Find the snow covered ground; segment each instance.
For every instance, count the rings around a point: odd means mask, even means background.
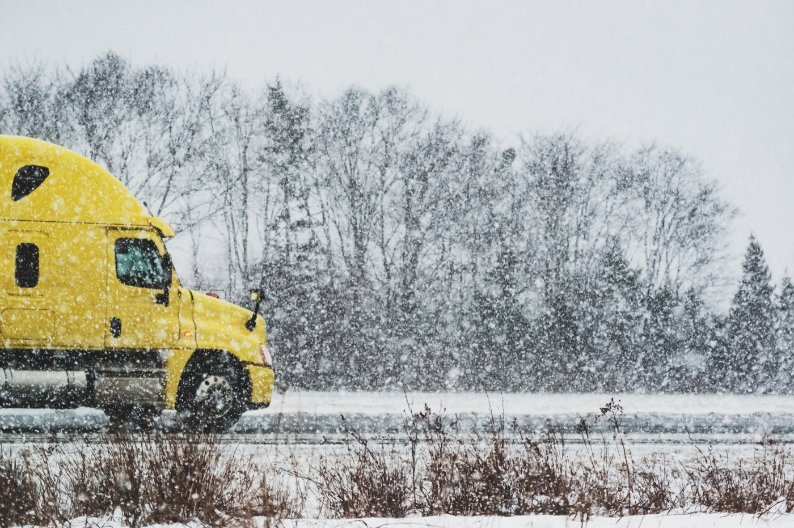
[[[271,408],[246,413],[227,441],[240,443],[235,452],[255,455],[273,463],[289,454],[296,454],[301,469],[341,446],[319,445],[330,436],[341,435],[341,414],[349,426],[375,434],[398,433],[410,407],[417,412],[426,404],[434,411],[461,418],[464,424],[482,429],[494,415],[516,420],[526,428],[541,428],[547,419],[560,426],[573,428],[580,418],[592,419],[600,413],[599,409],[612,399],[624,406],[623,421],[632,452],[637,457],[660,454],[675,459],[688,459],[696,452],[691,441],[721,444],[720,450],[743,451],[749,456],[763,433],[772,432],[785,441],[794,443],[794,397],[783,396],[598,394],[535,394],[427,393],[290,392],[276,396]],[[462,517],[442,516],[429,518],[340,520],[310,519],[282,522],[286,528],[368,528],[379,527],[400,528],[447,527],[482,528],[557,528],[582,526],[581,520],[557,516],[489,517]],[[106,423],[106,416],[98,410],[81,408],[74,410],[46,410],[0,409],[0,442],[21,447],[27,442],[46,441],[48,431],[101,431]],[[598,528],[643,528],[772,526],[794,528],[794,515],[778,512],[765,516],[713,514],[657,515],[617,518],[593,517],[586,526]],[[116,528],[124,524],[109,516],[102,519],[77,519],[71,522],[71,528],[103,527]],[[162,419],[165,424],[173,422],[174,414],[166,411]],[[266,526],[264,519],[257,519],[257,528]],[[286,441],[290,446],[278,447]]]
[[[359,519],[319,520],[309,519],[280,521],[285,528],[576,528],[584,526],[591,528],[731,528],[754,527],[794,528],[794,515],[777,514],[761,517],[739,514],[685,514],[632,516],[620,518],[593,517],[584,525],[581,520],[560,516],[540,515],[508,517],[464,517],[446,516],[398,519],[375,518]],[[71,528],[120,528],[124,527],[120,519],[109,516],[105,518],[77,518],[69,523]],[[264,528],[268,526],[265,518],[255,518],[253,525],[257,528]],[[181,527],[186,525],[153,525],[152,528]],[[190,523],[190,528],[201,528],[198,523]]]
[[[584,526],[580,520],[559,516],[539,516],[497,517],[460,517],[446,516],[404,519],[319,520],[288,521],[284,523],[286,528],[423,528],[569,528]],[[779,515],[762,518],[746,515],[702,514],[688,515],[652,515],[618,518],[593,517],[584,525],[590,528],[726,528],[756,526],[761,527],[789,528],[794,527],[794,515]]]

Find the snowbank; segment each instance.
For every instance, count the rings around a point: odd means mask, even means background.
[[[253,412],[248,415],[279,413],[324,415],[341,414],[372,415],[403,414],[410,404],[414,411],[422,410],[425,403],[435,412],[444,409],[451,414],[470,414],[489,415],[492,409],[495,414],[544,416],[570,414],[585,416],[598,413],[600,407],[613,399],[620,402],[626,414],[691,415],[717,414],[724,415],[779,414],[794,415],[794,396],[765,395],[671,394],[570,394],[545,393],[499,394],[445,392],[437,393],[412,392],[405,394],[401,393],[345,392],[288,392],[283,395],[274,395],[274,400],[270,408]]]
[[[245,413],[235,428],[235,433],[250,434],[298,433],[305,434],[333,434],[343,432],[346,426],[364,433],[399,433],[410,409],[420,412],[426,404],[435,412],[443,411],[449,416],[457,416],[462,424],[461,430],[489,430],[492,413],[496,418],[504,414],[508,422],[515,419],[521,431],[538,430],[548,421],[566,430],[574,431],[580,418],[591,418],[599,413],[599,408],[613,399],[624,407],[623,428],[625,433],[662,434],[794,434],[794,397],[761,395],[671,395],[627,394],[524,394],[444,393],[300,392],[289,391],[282,395],[276,395],[270,408]],[[107,421],[105,414],[95,409],[80,408],[75,410],[21,409],[0,409],[0,432],[94,431],[102,429]],[[163,413],[163,423],[167,426],[175,422],[173,411]]]

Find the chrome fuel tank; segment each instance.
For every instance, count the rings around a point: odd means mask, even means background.
[[[88,383],[85,371],[62,371],[2,369],[0,373],[0,405],[8,407],[25,406],[38,406],[42,405],[58,407],[69,407],[84,404],[88,395]]]

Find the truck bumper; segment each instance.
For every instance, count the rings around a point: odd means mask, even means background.
[[[267,407],[271,402],[274,383],[274,370],[270,367],[255,365],[247,365],[251,380],[252,390],[251,399],[249,407],[253,409]]]

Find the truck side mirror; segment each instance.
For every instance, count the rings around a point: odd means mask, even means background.
[[[256,328],[256,317],[257,319],[260,303],[263,299],[263,291],[260,289],[251,289],[250,292],[250,300],[256,302],[254,311],[252,317],[247,321],[245,325],[247,330],[252,331]]]

